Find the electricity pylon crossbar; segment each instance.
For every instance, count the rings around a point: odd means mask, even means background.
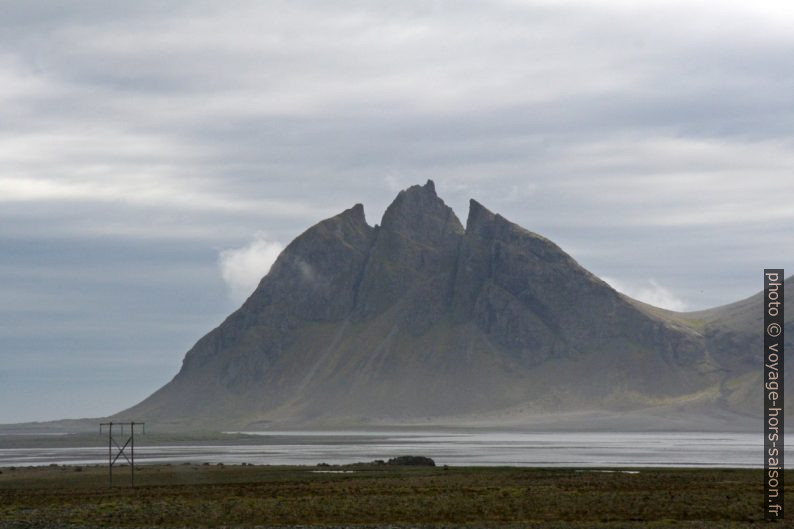
[[[108,483],[109,487],[113,487],[113,467],[121,456],[125,459],[130,466],[130,485],[134,488],[134,438],[137,427],[141,433],[145,434],[145,422],[139,422],[131,421],[129,422],[112,422],[100,423],[100,435],[103,435],[103,430],[107,430],[108,438]],[[125,436],[125,427],[129,427],[129,435],[121,445],[114,436],[114,430],[118,435]],[[114,455],[114,446],[116,450]]]

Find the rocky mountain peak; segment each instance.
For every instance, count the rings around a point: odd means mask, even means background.
[[[572,258],[557,245],[548,239],[542,236],[508,220],[501,215],[493,213],[480,203],[471,198],[466,228],[466,235],[471,238],[481,239],[487,241],[499,241],[518,245],[531,254],[550,262],[554,261],[567,266],[575,264]]]
[[[342,212],[339,216],[351,219],[353,222],[367,224],[366,221],[364,207],[362,203],[356,203],[354,206]]]
[[[421,243],[432,243],[451,234],[462,234],[464,230],[462,225],[452,209],[445,204],[443,200],[436,195],[434,183],[429,179],[424,186],[414,185],[400,192],[384,213],[381,226],[385,230],[399,233]]]
[[[486,229],[496,221],[496,215],[489,210],[476,200],[470,198],[469,211],[466,226],[466,233],[476,233],[481,230]]]
[[[741,386],[757,364],[750,353],[758,324],[747,319],[760,313],[760,298],[697,315],[694,319],[643,305],[617,293],[548,239],[511,222],[472,199],[465,230],[453,212],[437,195],[433,181],[402,190],[385,212],[380,227],[368,226],[361,203],[313,226],[290,243],[246,303],[190,349],[179,374],[169,384],[122,416],[164,422],[183,418],[206,425],[237,428],[252,424],[286,424],[328,420],[330,424],[369,424],[373,421],[425,420],[429,417],[470,417],[519,409],[541,411],[639,408],[660,403],[721,403],[735,410],[751,409],[756,401],[729,388]]]
[[[431,192],[435,195],[436,194],[435,185],[433,181],[434,180],[428,179],[426,183],[423,187],[426,191]]]

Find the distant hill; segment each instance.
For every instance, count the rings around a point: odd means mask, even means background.
[[[132,418],[175,427],[262,428],[295,425],[339,426],[400,424],[517,425],[527,417],[545,417],[553,427],[555,417],[599,416],[640,417],[650,409],[674,421],[678,414],[722,420],[728,427],[734,418],[759,416],[761,404],[761,294],[731,305],[693,313],[676,313],[647,305],[619,293],[584,268],[552,242],[513,223],[472,200],[465,228],[429,182],[400,192],[377,227],[368,225],[360,204],[309,228],[286,248],[245,304],[195,344],[185,357],[181,370],[170,382],[141,403],[117,415],[116,419]],[[790,315],[785,328],[793,338]]]

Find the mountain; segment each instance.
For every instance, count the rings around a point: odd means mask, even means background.
[[[143,420],[173,427],[257,428],[284,425],[439,424],[518,424],[524,417],[606,412],[627,416],[651,410],[730,417],[757,416],[761,402],[761,294],[729,306],[693,313],[675,313],[641,303],[618,292],[583,267],[551,241],[513,223],[472,200],[465,227],[437,194],[432,181],[401,191],[385,212],[380,225],[369,226],[361,203],[306,230],[285,249],[245,303],[187,352],[181,370],[170,382],[142,402],[115,418]]]

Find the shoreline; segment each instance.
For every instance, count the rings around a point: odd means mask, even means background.
[[[763,461],[757,456],[762,450],[758,435],[745,433],[681,432],[663,434],[644,432],[477,432],[324,432],[201,433],[179,434],[153,433],[135,436],[136,464],[199,462],[232,464],[249,463],[260,465],[313,465],[318,463],[347,464],[365,460],[383,459],[420,452],[434,458],[438,463],[459,467],[475,466],[556,467],[593,467],[736,468],[759,468]],[[107,463],[108,437],[93,433],[56,436],[0,436],[0,467],[60,464],[100,465]],[[116,434],[115,441],[123,445],[126,438]]]

